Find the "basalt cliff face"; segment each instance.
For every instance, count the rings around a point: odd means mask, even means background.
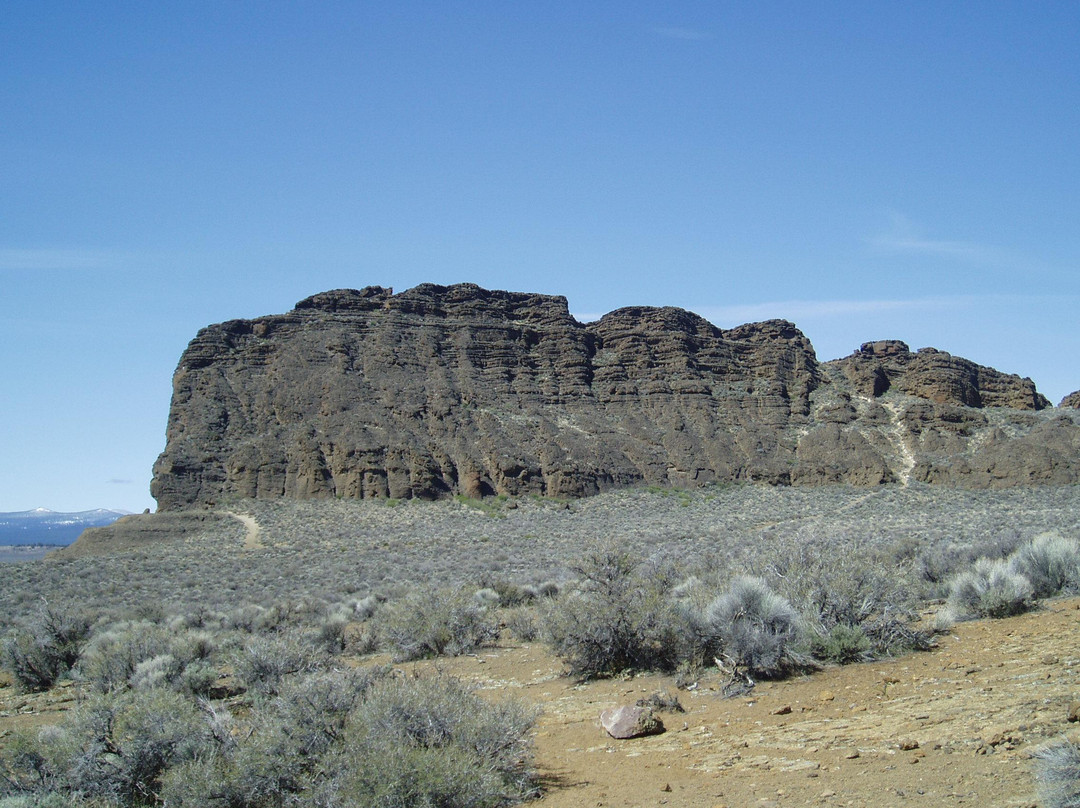
[[[485,290],[467,283],[448,287],[427,284],[396,294],[381,287],[327,292],[303,300],[288,314],[227,322],[202,329],[184,353],[176,372],[165,450],[156,463],[152,491],[162,510],[217,504],[230,497],[434,497],[454,493],[477,496],[495,493],[578,496],[635,483],[689,486],[715,481],[753,480],[779,484],[926,482],[975,487],[1076,482],[1080,477],[1080,411],[1052,409],[1031,382],[929,348],[913,353],[899,341],[870,342],[846,359],[819,364],[809,340],[791,323],[775,319],[722,331],[697,315],[675,308],[624,307],[586,325],[572,318],[563,297]]]

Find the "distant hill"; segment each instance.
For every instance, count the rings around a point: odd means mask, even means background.
[[[128,513],[123,511],[99,509],[74,513],[61,513],[42,508],[27,511],[0,513],[0,545],[22,545],[41,544],[68,545],[75,541],[85,528],[109,525]]]

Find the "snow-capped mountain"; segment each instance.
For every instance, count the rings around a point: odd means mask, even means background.
[[[52,544],[65,545],[72,543],[85,528],[108,525],[128,513],[123,511],[98,509],[74,513],[60,513],[42,507],[27,511],[0,513],[0,545]]]

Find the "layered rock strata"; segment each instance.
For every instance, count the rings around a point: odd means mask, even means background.
[[[808,339],[792,323],[776,320],[721,330],[695,314],[676,308],[629,307],[584,325],[571,317],[564,297],[485,290],[467,283],[447,287],[425,284],[396,295],[382,287],[325,292],[303,300],[288,314],[225,322],[202,329],[183,354],[175,375],[165,450],[156,463],[152,491],[162,509],[215,505],[228,498],[425,497],[503,493],[573,497],[638,483],[685,486],[740,479],[785,484],[850,483],[868,485],[911,479],[979,487],[1078,480],[1079,428],[1074,420],[1041,416],[1048,404],[1031,382],[928,348],[914,354],[900,342],[868,343],[848,358],[820,364]]]

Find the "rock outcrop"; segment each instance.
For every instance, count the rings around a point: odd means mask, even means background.
[[[1080,391],[1076,391],[1066,396],[1060,403],[1058,407],[1065,408],[1080,409]]]
[[[757,480],[776,484],[877,483],[914,479],[958,485],[992,486],[1080,480],[1076,420],[1042,417],[1048,403],[1029,382],[929,348],[913,354],[900,342],[868,343],[847,359],[820,364],[809,341],[792,323],[776,320],[721,330],[697,315],[677,308],[624,307],[586,325],[574,320],[563,297],[485,290],[467,283],[446,287],[425,284],[396,295],[382,287],[327,292],[307,298],[286,314],[223,323],[202,329],[184,353],[176,372],[165,450],[156,463],[152,492],[163,510],[220,503],[224,498],[433,497],[454,493],[477,496],[495,493],[576,496],[636,483],[687,486],[725,480]]]
[[[866,396],[881,396],[891,389],[942,404],[946,403],[959,404],[974,408],[997,407],[1031,410],[1040,410],[1051,406],[1049,401],[1039,393],[1030,379],[1006,374],[932,348],[925,348],[914,353],[901,341],[888,340],[864,343],[859,351],[844,359],[837,361],[837,365],[860,394]]]

